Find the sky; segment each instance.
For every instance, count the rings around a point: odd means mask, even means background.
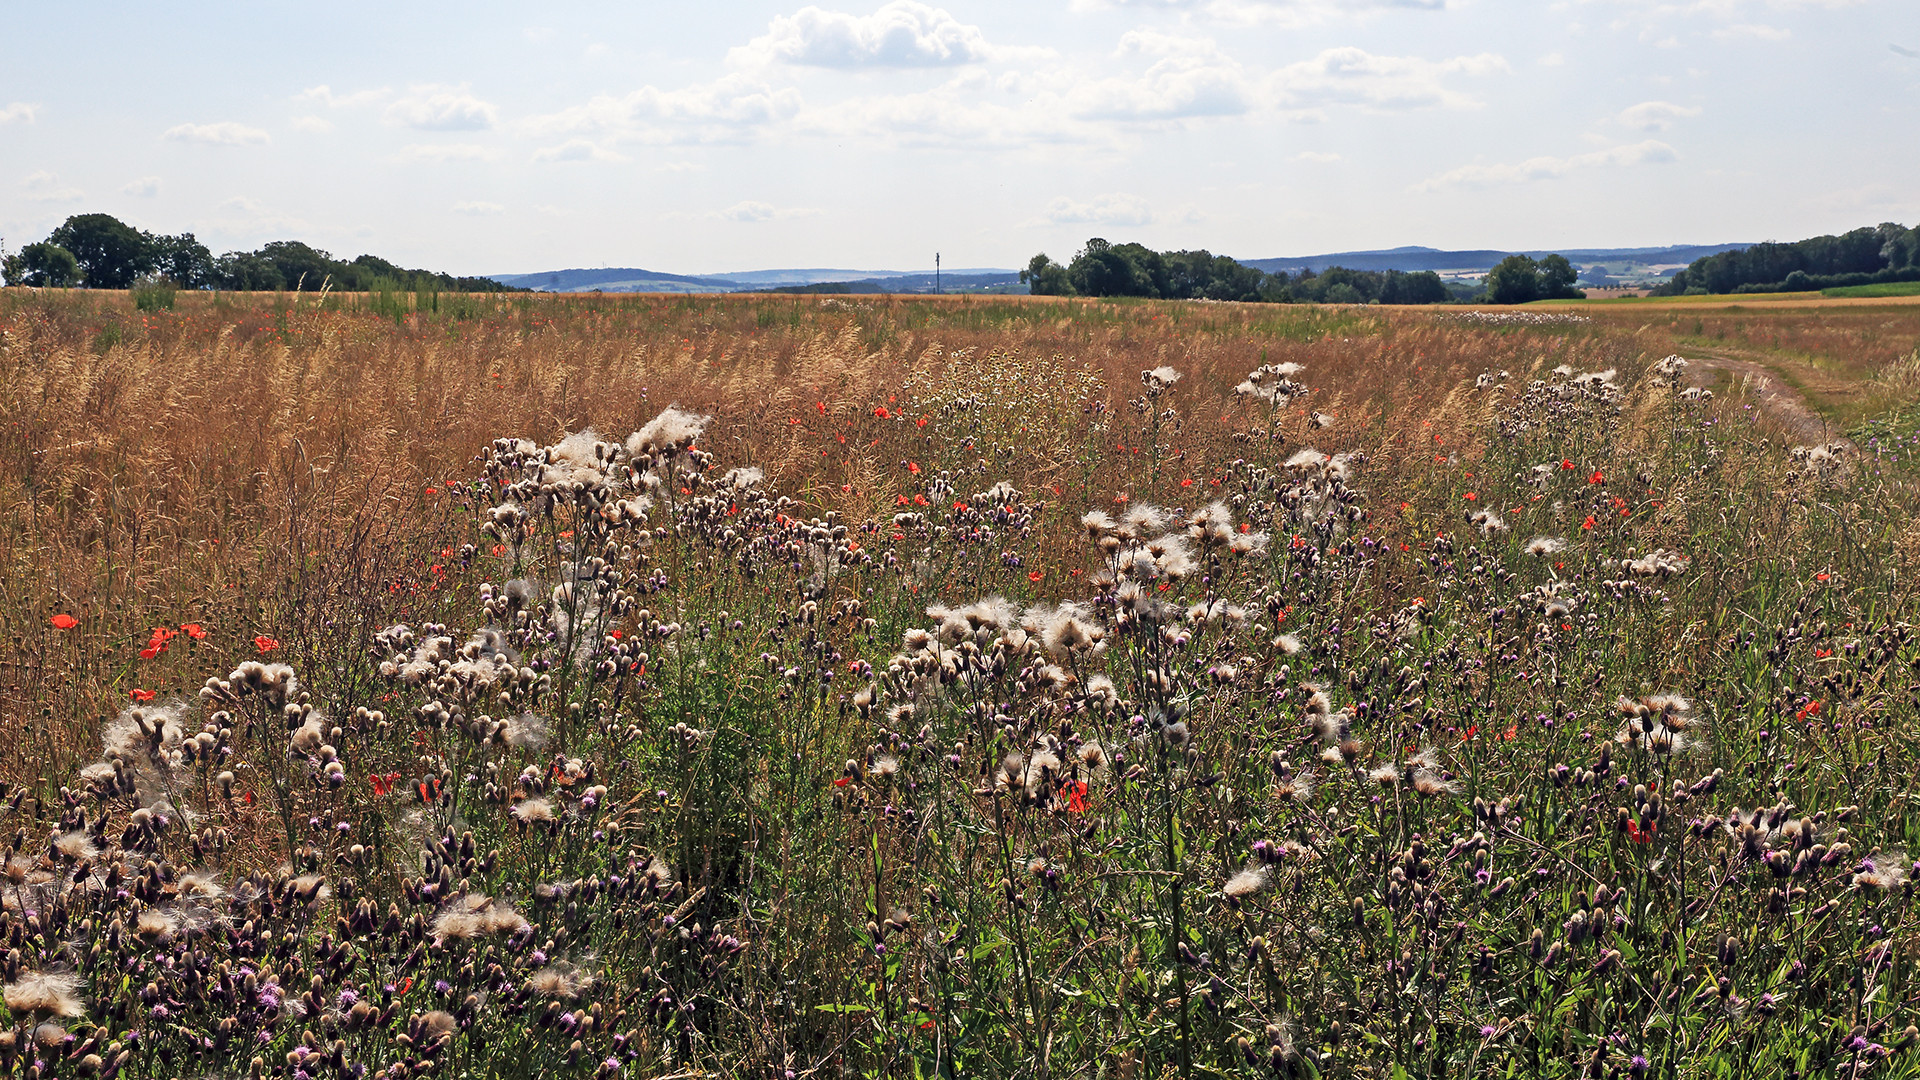
[[[1065,262],[1090,237],[1256,258],[1400,246],[1531,249],[1790,240],[1885,221],[1920,223],[1920,4],[1910,0],[898,0],[494,3],[195,3],[10,4],[0,45],[0,235],[10,250],[42,238],[71,213],[106,212],[154,233],[193,232],[216,253],[298,238],[345,258],[367,252],[410,266],[475,275],[614,265],[693,274],[792,266],[916,270],[1022,266],[1038,251]]]

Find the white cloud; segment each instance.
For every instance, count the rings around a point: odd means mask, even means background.
[[[1639,130],[1650,131],[1667,130],[1676,120],[1700,116],[1702,109],[1698,107],[1689,107],[1656,100],[1639,103],[1624,110],[1617,115],[1616,120],[1620,125]]]
[[[480,145],[447,143],[449,144],[414,144],[404,147],[397,153],[396,158],[403,161],[420,161],[440,163],[459,161],[497,161],[501,155],[498,150]]]
[[[1747,38],[1769,41],[1782,41],[1790,39],[1792,35],[1790,30],[1766,24],[1754,23],[1738,23],[1715,30],[1711,36],[1723,40]]]
[[[761,201],[748,200],[737,203],[712,215],[723,220],[752,224],[784,219],[816,215],[820,210],[808,208],[779,208]]]
[[[1560,67],[1565,65],[1566,61],[1564,55],[1557,51],[1542,55],[1536,62],[1541,67]]]
[[[1512,71],[1508,62],[1491,52],[1433,62],[1417,57],[1379,56],[1351,46],[1326,49],[1312,59],[1291,64],[1276,71],[1270,81],[1276,98],[1281,104],[1302,107],[1347,104],[1382,110],[1439,106],[1462,108],[1480,105],[1476,99],[1449,88],[1446,80],[1458,76],[1476,77]]]
[[[739,64],[783,63],[831,68],[922,67],[972,63],[988,59],[994,53],[978,27],[962,23],[946,11],[915,0],[891,0],[869,15],[862,16],[807,6],[793,15],[774,17],[766,34],[730,52],[729,61]]]
[[[1122,36],[1118,51],[1119,57],[1158,57],[1140,77],[1093,80],[1077,83],[1067,95],[1070,114],[1087,119],[1162,120],[1190,117],[1236,115],[1250,110],[1256,89],[1240,65],[1222,52],[1211,39],[1181,37],[1150,30],[1134,30]]]
[[[1316,164],[1329,164],[1342,160],[1342,155],[1334,152],[1303,151],[1293,156],[1292,160],[1305,163]]]
[[[229,121],[209,124],[181,124],[167,130],[162,137],[168,140],[211,145],[231,146],[264,145],[271,141],[269,134],[264,130]]]
[[[124,194],[140,197],[153,197],[158,194],[162,185],[161,178],[156,176],[146,176],[131,181],[121,187],[120,191]]]
[[[1677,160],[1677,155],[1670,145],[1656,140],[1647,140],[1639,143],[1565,157],[1540,156],[1517,163],[1463,166],[1427,179],[1411,189],[1416,192],[1428,192],[1457,187],[1480,187],[1559,178],[1572,172],[1596,168],[1665,163]]]
[[[312,133],[327,133],[334,129],[333,123],[322,117],[310,115],[295,118],[292,122],[292,126],[297,130]]]
[[[75,202],[85,198],[85,193],[81,189],[61,184],[57,175],[42,169],[28,175],[19,182],[19,186],[25,193],[24,197],[29,201],[43,203]]]
[[[1044,220],[1054,225],[1087,224],[1138,226],[1149,224],[1156,219],[1147,201],[1138,196],[1124,193],[1106,193],[1081,202],[1064,196],[1052,200],[1045,211]]]
[[[527,41],[538,44],[552,40],[556,35],[556,31],[549,27],[530,26],[522,29],[521,34]]]
[[[916,93],[855,98],[821,109],[809,110],[798,122],[803,129],[835,137],[860,136],[886,139],[903,146],[963,146],[976,149],[1093,142],[1105,137],[1101,130],[1071,115],[1059,87],[1044,85],[1003,87],[984,77],[963,75],[932,89]]]
[[[303,91],[295,96],[294,101],[317,101],[331,108],[353,107],[371,104],[384,98],[391,93],[391,89],[386,87],[365,90],[343,95],[336,95],[328,85],[323,84]]]
[[[5,124],[20,120],[30,124],[35,121],[38,107],[22,102],[13,102],[0,107],[0,124]]]
[[[574,138],[555,146],[542,148],[533,153],[532,160],[536,162],[574,162],[591,161],[622,162],[630,159],[590,140],[582,138]]]
[[[544,135],[595,131],[647,142],[738,142],[752,130],[791,120],[802,110],[801,94],[793,88],[776,88],[746,74],[735,73],[709,83],[667,91],[648,85],[623,96],[600,95],[581,105],[531,120],[524,126],[531,134]]]
[[[257,200],[244,196],[232,196],[220,203],[219,208],[225,210],[231,210],[249,214],[255,214],[261,212],[265,207]]]
[[[451,212],[459,214],[478,216],[498,215],[505,212],[506,208],[501,204],[485,201],[463,201],[454,203],[450,208]]]
[[[498,112],[497,107],[472,95],[465,86],[420,85],[410,88],[408,95],[394,102],[385,112],[388,119],[419,130],[436,131],[474,131],[491,129],[496,123]]]

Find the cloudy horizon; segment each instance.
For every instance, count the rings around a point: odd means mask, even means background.
[[[116,18],[47,5],[11,14],[0,85],[0,236],[15,250],[74,213],[103,211],[155,232],[193,231],[217,253],[284,239],[456,273],[508,273],[613,265],[692,274],[797,266],[884,269],[1020,265],[1039,250],[1064,260],[1090,235],[1255,258],[1399,246],[1536,249],[1785,240],[1920,215],[1920,192],[1896,179],[1920,166],[1920,21],[1888,0],[1577,0],[1533,6],[1454,0],[1113,0],[755,3],[715,10],[684,5],[589,3],[543,9],[538,23],[500,3],[417,11],[358,4]]]

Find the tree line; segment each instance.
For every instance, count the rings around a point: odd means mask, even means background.
[[[518,292],[490,279],[407,269],[370,254],[346,262],[300,241],[273,241],[254,251],[235,251],[217,257],[190,232],[169,236],[137,230],[107,213],[71,216],[47,238],[0,259],[6,285],[127,289],[141,282],[163,280],[178,288],[247,291],[386,291]]]
[[[1483,288],[1444,282],[1436,272],[1368,271],[1335,266],[1317,272],[1309,268],[1294,274],[1267,272],[1206,250],[1157,252],[1137,243],[1116,244],[1094,237],[1064,266],[1043,253],[1034,256],[1019,277],[1034,295],[1192,299],[1281,303],[1430,304],[1454,302],[1513,303],[1582,296],[1573,286],[1578,273],[1562,255],[1550,255],[1539,261],[1523,255],[1509,256],[1491,271]]]
[[[1824,235],[1789,243],[1768,242],[1699,259],[1652,292],[1657,296],[1796,291],[1882,283],[1920,280],[1920,226],[1910,229],[1895,223],[1884,223],[1874,227],[1862,227],[1840,235]]]

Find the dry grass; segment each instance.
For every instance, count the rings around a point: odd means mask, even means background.
[[[245,806],[206,788],[180,801],[233,830],[228,879],[286,860],[340,882],[333,906],[281,874],[268,937],[332,932],[359,878],[370,923],[403,898],[423,929],[451,894],[652,876],[644,907],[551,891],[535,921],[582,936],[497,952],[457,917],[462,953],[343,929],[337,946],[394,981],[416,961],[461,985],[445,1000],[405,978],[404,1010],[452,1008],[498,964],[583,997],[565,974],[595,957],[608,1020],[487,1011],[492,1048],[458,1040],[474,1075],[592,1075],[616,1028],[632,1069],[897,1074],[959,1058],[984,1075],[1290,1072],[1304,1059],[1336,1072],[1628,1069],[1640,1040],[1674,1072],[1734,1046],[1861,1069],[1912,1018],[1908,956],[1916,939],[1903,892],[1855,886],[1851,861],[1804,878],[1823,901],[1820,953],[1795,921],[1754,921],[1798,898],[1685,814],[1760,805],[1854,824],[1858,848],[1920,844],[1875,771],[1912,756],[1899,666],[1913,662],[1910,513],[1900,491],[1783,453],[1781,434],[1732,395],[1693,405],[1647,375],[1650,362],[1705,341],[1864,377],[1890,402],[1912,396],[1916,320],[1889,308],[1648,315],[1628,308],[1500,322],[1447,311],[957,298],[922,300],[744,296],[461,298],[397,322],[355,305],[183,296],[177,311],[141,316],[121,296],[0,293],[1,778],[27,787],[33,827],[65,837],[76,812],[121,859],[201,860],[200,838],[120,832],[127,794],[60,795],[133,691],[185,698],[244,658],[286,659],[338,720],[351,778],[301,787],[261,700],[235,701],[207,738],[257,756]],[[730,507],[709,478],[656,492],[677,510],[609,526],[581,505],[537,521],[525,548],[476,527],[527,453],[481,455],[501,436],[549,444],[589,426],[617,440],[671,404],[714,417],[689,458],[765,469],[767,490]],[[887,671],[933,601],[967,605],[993,593],[1016,605],[1088,598],[1118,645],[1097,657],[1121,686],[1104,715],[1068,672],[990,666],[1033,645],[1011,626],[930,658],[980,666],[977,702]],[[1273,555],[1145,581],[1179,603],[1118,619],[1115,551],[1089,542],[1080,514],[1152,503],[1193,509],[1217,497],[1246,529],[1272,530]],[[377,675],[368,642],[395,622],[504,630],[561,681],[488,694]],[[561,593],[538,615],[478,609],[479,585],[530,571],[613,583],[591,679],[547,636]],[[479,849],[344,853],[363,834],[387,844],[414,781],[458,788]],[[1077,791],[992,780],[1005,755],[1095,734],[1134,764]],[[1612,698],[1670,690],[1696,697],[1712,736],[1686,761],[1632,744]],[[1753,958],[1704,1006],[1704,948],[1669,948],[1674,931],[1746,935]],[[448,1021],[392,1014],[353,1034],[353,1053],[404,1057]],[[1231,391],[1256,366],[1292,362],[1313,392],[1277,412]],[[1302,713],[1319,681],[1368,742],[1323,747]],[[553,714],[545,751],[466,733],[525,708]],[[312,949],[306,961],[332,994],[380,982]],[[617,573],[583,578],[574,530],[596,533]],[[1307,444],[1356,456],[1287,476],[1277,465]],[[1319,794],[1284,792],[1283,755],[1321,770]],[[1702,802],[1669,818],[1646,795],[1690,785]],[[271,1019],[275,1076],[307,1037]],[[1558,366],[1620,373],[1602,392],[1548,374]],[[1183,377],[1150,399],[1140,373],[1165,364]],[[1002,480],[1025,494],[991,508],[973,496]],[[1562,537],[1551,561],[1526,549],[1534,533]],[[65,955],[50,928],[28,968]],[[1745,1006],[1790,1001],[1773,1028]]]

